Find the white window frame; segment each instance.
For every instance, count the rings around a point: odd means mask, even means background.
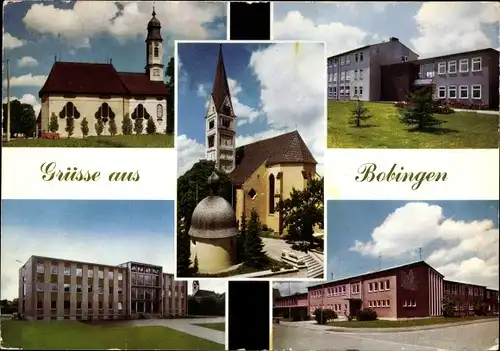
[[[345,58],[343,55],[340,59],[340,64],[342,67],[345,63]]]
[[[449,85],[447,91],[447,95],[448,99],[457,99],[458,97],[458,90],[456,85]],[[450,91],[455,91],[455,97],[451,97]]]
[[[358,55],[356,52],[355,57],[355,62],[358,62]]]
[[[390,307],[390,300],[386,300],[386,306],[389,307]]]
[[[333,75],[333,81],[336,82],[338,77],[338,75],[339,74],[335,73]]]
[[[446,75],[447,66],[446,62],[439,62],[438,65],[438,75]]]
[[[363,52],[360,52],[359,55],[359,62],[363,62]]]
[[[359,96],[362,96],[363,94],[363,87],[361,86],[359,86]]]
[[[357,80],[358,78],[358,70],[354,70],[354,80]]]
[[[358,93],[358,88],[356,85],[354,88],[354,95],[357,95]]]
[[[455,60],[451,60],[449,61],[448,62],[448,74],[456,74],[457,72],[457,61]],[[451,67],[454,66],[454,71],[451,71]]]
[[[345,74],[346,72],[345,79],[346,81],[350,81],[350,71],[346,71]]]
[[[378,290],[378,282],[374,282],[373,285],[374,283],[373,290],[375,292],[379,291]]]
[[[341,72],[340,77],[340,81],[344,81],[345,80],[345,76],[346,72],[344,71],[345,72]]]
[[[367,302],[369,303],[369,307],[372,307],[372,301]]]
[[[447,95],[447,91],[446,86],[438,86],[438,98],[441,99],[445,99]],[[443,96],[441,96],[441,93],[443,93]]]
[[[482,71],[482,57],[475,57],[471,59],[471,72],[478,72]],[[474,69],[474,63],[479,63],[479,69]]]
[[[460,85],[459,88],[459,99],[469,99],[469,86],[467,85]],[[466,96],[464,97],[462,97],[462,91],[466,91]],[[466,89],[463,89],[464,88]]]
[[[373,291],[373,288],[372,283],[369,283],[368,286],[368,291],[371,292]]]
[[[472,99],[477,100],[481,100],[482,98],[482,85],[471,85],[471,93],[470,95]],[[479,97],[474,97],[474,91],[476,87],[476,90],[479,86]]]
[[[333,81],[333,73],[329,73],[329,76],[328,81],[331,82]]]
[[[160,76],[160,69],[155,68],[154,70],[153,68],[153,76],[158,77]]]
[[[416,307],[417,303],[416,305],[416,300],[413,300],[412,303],[412,307]]]
[[[467,58],[465,59],[460,59],[459,62],[459,73],[467,73],[469,70],[469,59]],[[462,64],[466,63],[466,68],[464,69],[462,69]]]
[[[403,307],[407,307],[408,305],[408,304],[407,300],[404,300],[404,302]]]
[[[359,80],[362,80],[363,78],[363,69],[360,69],[359,72]]]

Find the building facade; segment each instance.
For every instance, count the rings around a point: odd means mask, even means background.
[[[491,48],[422,59],[418,59],[418,55],[403,44],[396,38],[392,38],[387,42],[370,45],[328,58],[328,98],[332,100],[345,100],[357,98],[367,101],[401,101],[406,99],[408,93],[420,87],[435,84],[435,99],[458,105],[479,105],[498,110],[499,100],[499,52]]]
[[[81,121],[86,118],[88,125],[88,136],[98,135],[96,128],[97,122],[101,121],[104,126],[101,135],[110,135],[110,120],[114,121],[117,127],[116,134],[122,134],[122,124],[126,114],[134,122],[139,119],[143,121],[143,134],[147,133],[146,125],[149,120],[154,122],[156,129],[156,133],[166,133],[167,125],[167,96],[169,92],[164,83],[163,46],[163,40],[161,36],[161,25],[153,9],[153,16],[147,26],[147,32],[145,52],[146,56],[145,72],[118,72],[112,63],[55,62],[50,71],[46,80],[39,93],[41,101],[41,109],[37,122],[37,129],[43,133],[51,130],[50,125],[51,118],[57,118],[58,128],[56,132],[62,136],[68,136],[66,129],[68,119],[72,119],[74,123],[74,129],[71,136],[77,138],[84,137],[81,126]]]
[[[142,315],[147,316],[165,317],[172,316],[183,316],[187,314],[187,283],[174,281],[172,275],[164,274],[161,267],[133,262],[129,262],[115,266],[104,265],[95,263],[73,261],[37,256],[33,256],[19,269],[19,313],[31,320],[44,319],[67,319],[78,320],[138,318]]]
[[[418,318],[439,316],[443,314],[442,307],[444,297],[450,297],[459,312],[462,305],[469,311],[469,307],[481,302],[489,303],[489,312],[494,313],[498,312],[498,291],[475,285],[445,281],[443,275],[423,261],[413,263],[334,281],[327,282],[317,285],[308,287],[307,304],[310,316],[318,308],[327,308],[336,312],[340,317],[355,316],[359,310],[368,308],[376,311],[378,316],[383,319]],[[301,300],[294,296],[275,299],[273,309],[278,312],[280,308],[301,308],[305,302],[305,296],[300,295]],[[451,293],[451,291],[461,291],[458,286],[464,286],[464,294],[458,293]],[[469,295],[468,287],[472,287],[472,295]],[[485,297],[488,290],[490,291],[488,299]]]
[[[498,291],[490,289],[488,289],[484,286],[477,285],[460,282],[445,280],[444,285],[445,297],[455,302],[454,310],[456,315],[464,316],[465,315],[474,315],[476,306],[483,305],[485,310],[491,313],[498,313]]]

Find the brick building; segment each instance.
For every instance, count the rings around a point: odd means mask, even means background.
[[[445,297],[455,301],[455,315],[474,315],[474,310],[476,306],[484,304],[484,308],[491,313],[498,313],[498,291],[486,288],[486,286],[483,286],[465,283],[453,281],[445,280],[444,285]]]
[[[79,319],[83,320],[92,319],[111,319],[147,317],[183,316],[187,314],[187,282],[174,281],[172,274],[163,273],[162,267],[140,263],[130,262],[114,266],[36,256],[32,256],[19,270],[19,313],[31,320],[38,319]]]
[[[281,297],[274,300],[273,309],[278,313],[283,307],[290,308],[304,307],[307,294],[307,307],[311,315],[316,308],[326,308],[334,310],[339,316],[356,315],[357,311],[368,308],[375,310],[380,318],[391,319],[442,316],[442,303],[445,296],[450,297],[455,303],[458,309],[461,304],[469,309],[469,302],[483,302],[488,303],[490,313],[498,312],[498,291],[475,285],[459,283],[443,280],[444,276],[424,261],[419,261],[374,272],[327,282],[308,287],[308,292],[305,294]],[[450,293],[455,285],[460,291],[459,284],[469,295],[470,286],[473,296]]]

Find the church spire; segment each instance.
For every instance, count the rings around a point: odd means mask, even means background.
[[[218,60],[213,84],[212,95],[217,114],[218,113],[221,113],[224,102],[228,99],[230,104],[232,104],[226,72],[224,64],[222,48],[222,44],[220,44],[218,56]]]
[[[153,3],[152,17],[147,26],[146,49],[146,65],[145,70],[151,81],[163,81],[163,70],[164,66],[162,61],[163,53],[163,40],[161,34],[161,25],[160,21],[156,18],[156,14],[154,5]]]

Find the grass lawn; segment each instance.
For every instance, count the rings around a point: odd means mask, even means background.
[[[355,103],[354,101],[328,101],[327,142],[327,148],[459,148],[498,148],[498,115],[490,115],[472,112],[457,112],[446,115],[434,115],[438,118],[445,121],[437,132],[414,131],[400,122],[398,116],[398,112],[392,103],[366,102],[364,104],[372,118],[364,122],[364,126],[358,128],[350,126],[348,122],[351,116],[351,111]]]
[[[415,319],[392,321],[386,320],[364,321],[357,321],[355,320],[351,321],[331,322],[327,324],[331,326],[350,328],[403,328],[434,325],[439,324],[458,323],[466,321],[472,321],[499,318],[494,316],[466,316],[464,317],[451,317],[447,318],[443,317],[436,317],[421,319]]]
[[[142,327],[116,326],[96,326],[74,321],[61,321],[33,322],[8,320],[1,323],[1,333],[4,347],[16,347],[26,349],[108,349],[112,348],[127,349],[181,349],[224,350],[224,345],[220,344],[161,326]]]
[[[202,273],[194,275],[197,277],[229,277],[237,275],[247,274],[257,272],[270,270],[273,267],[284,267],[285,265],[283,262],[275,260],[269,257],[268,256],[269,263],[263,267],[258,269],[251,267],[245,266],[244,264],[236,269],[231,271],[214,274],[204,274]]]
[[[225,332],[225,323],[206,323],[202,324],[193,324],[202,327],[211,329],[223,332]]]
[[[72,138],[62,138],[58,140],[44,139],[12,139],[7,143],[4,139],[1,146],[8,147],[93,147],[112,147],[117,148],[121,147],[136,148],[174,148],[174,136],[172,135],[161,134],[151,135],[144,134],[142,135],[127,135],[105,136],[90,136],[84,139]]]

